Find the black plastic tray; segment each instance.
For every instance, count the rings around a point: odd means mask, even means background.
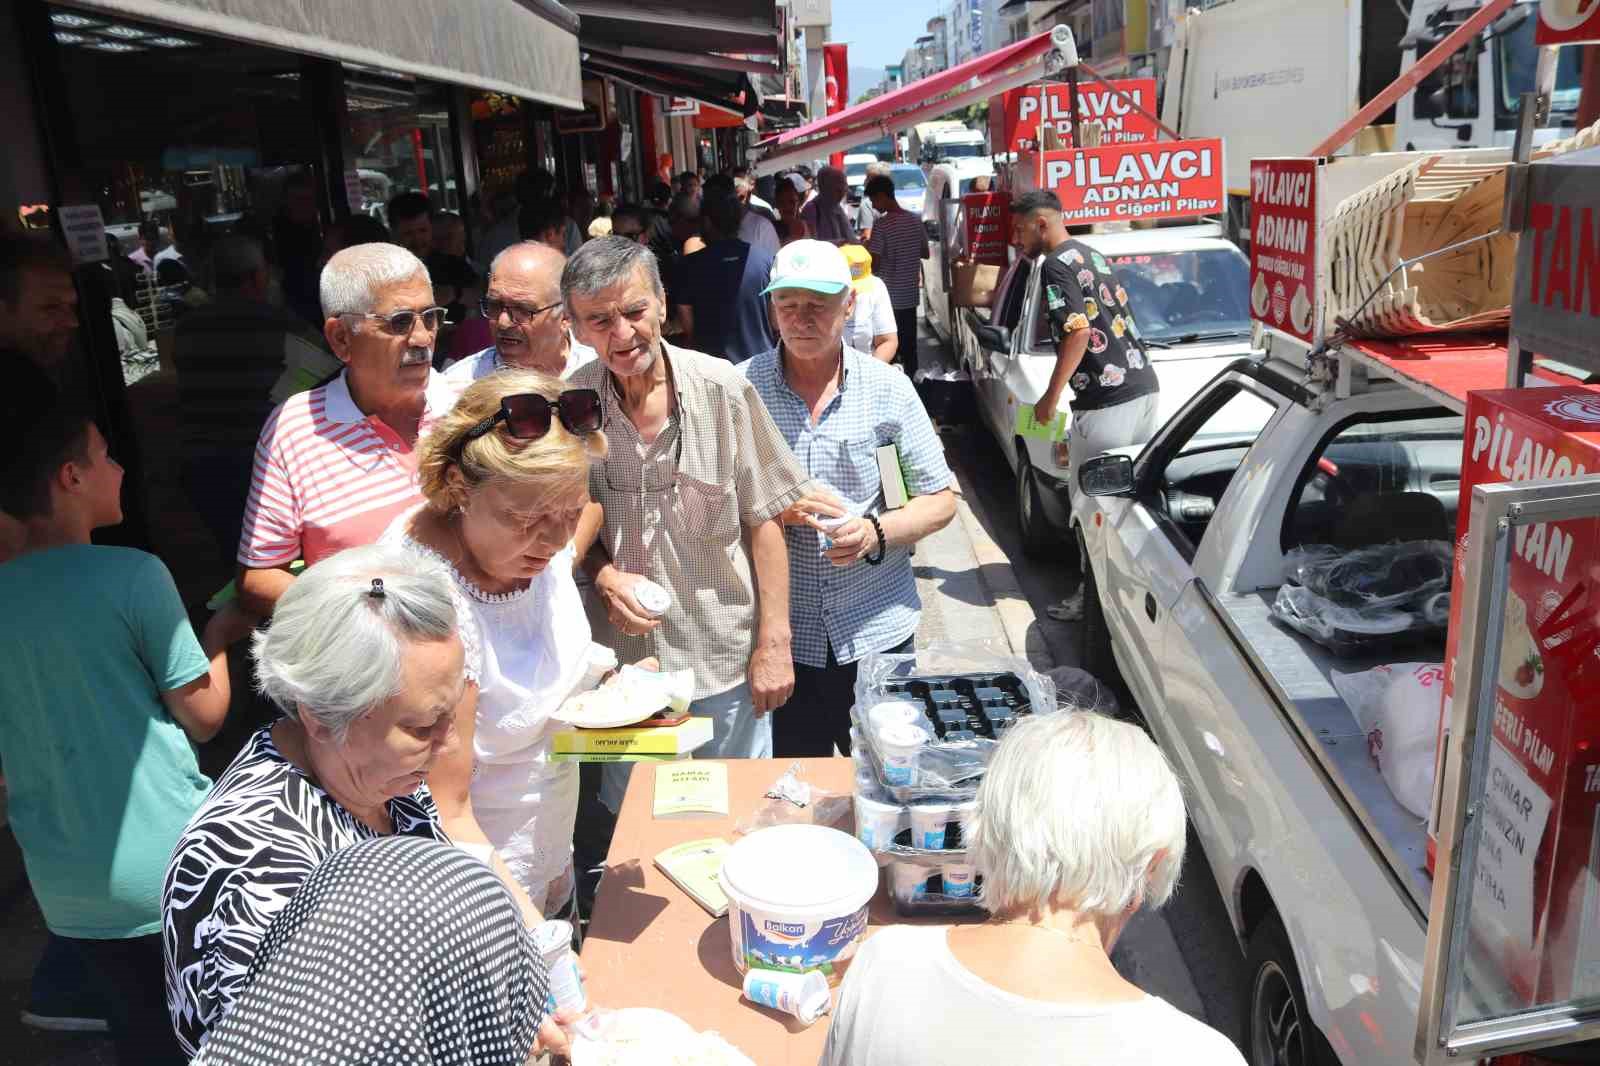
[[[1032,713],[1032,706],[1025,684],[1015,673],[951,675],[921,675],[885,680],[881,686],[886,697],[904,699],[920,706],[939,740],[959,741],[980,738],[998,740],[1018,720]]]

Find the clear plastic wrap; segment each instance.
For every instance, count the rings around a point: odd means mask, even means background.
[[[769,826],[791,824],[813,824],[843,829],[849,827],[851,811],[851,797],[819,788],[805,780],[803,764],[796,762],[767,790],[761,804],[735,825],[735,835],[744,836]]]
[[[1308,545],[1292,549],[1285,556],[1287,582],[1280,588],[1270,610],[1275,618],[1340,655],[1355,655],[1398,639],[1440,636],[1448,622],[1449,588],[1452,563],[1451,545],[1446,541],[1425,540],[1389,543],[1349,551],[1328,545]]]

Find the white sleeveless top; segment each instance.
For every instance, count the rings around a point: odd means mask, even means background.
[[[413,539],[406,531],[414,510],[396,520],[381,539],[434,559],[451,575],[468,678],[479,686],[474,745],[476,758],[470,797],[478,823],[536,905],[540,905],[549,883],[564,874],[569,864],[578,799],[577,765],[551,761],[551,737],[560,726],[549,717],[585,681],[592,632],[573,575],[575,552],[569,543],[524,590],[503,594],[485,593],[465,578],[443,555]]]

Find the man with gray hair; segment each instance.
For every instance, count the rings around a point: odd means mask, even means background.
[[[270,395],[285,367],[332,361],[318,336],[296,316],[270,303],[268,266],[260,242],[244,235],[231,235],[218,240],[209,255],[213,301],[181,317],[175,333],[173,358],[177,369],[183,442],[183,483],[192,504],[215,539],[224,560],[232,560],[238,544],[242,507],[249,489],[258,433],[273,407]]]
[[[843,170],[832,166],[824,166],[817,174],[817,195],[802,208],[801,215],[810,229],[813,238],[837,244],[856,242],[856,232],[851,224],[844,206],[848,191],[847,179]]]
[[[655,656],[664,670],[690,668],[696,676],[696,698],[690,710],[714,720],[714,740],[700,753],[716,757],[768,757],[773,750],[769,714],[787,702],[794,683],[790,636],[788,559],[780,514],[802,496],[808,480],[752,387],[726,360],[667,344],[661,337],[667,307],[654,255],[637,243],[609,236],[588,242],[567,262],[561,288],[577,337],[594,347],[600,358],[573,375],[572,386],[600,390],[610,446],[607,457],[591,467],[590,494],[604,514],[597,537],[580,528],[576,549],[605,609],[595,622],[597,639],[614,647],[623,662]],[[613,812],[619,807],[627,766],[610,764],[602,797]],[[670,600],[664,610],[652,610],[637,593],[642,581],[661,586]]]
[[[432,282],[422,261],[396,244],[356,244],[333,255],[319,278],[325,338],[345,369],[329,383],[291,397],[270,414],[259,436],[237,554],[240,603],[250,613],[265,617],[293,580],[287,567],[298,559],[309,565],[344,548],[375,542],[394,518],[422,501],[416,480],[416,442],[441,411],[429,388],[433,348],[445,311],[433,305]]]
[[[561,299],[560,278],[567,257],[543,242],[527,240],[512,245],[499,254],[490,265],[487,292],[479,307],[494,332],[494,344],[457,362],[440,376],[434,390],[442,407],[452,404],[471,383],[504,368],[532,370],[556,377],[568,377],[579,367],[597,358],[594,350],[573,338],[569,318]]]

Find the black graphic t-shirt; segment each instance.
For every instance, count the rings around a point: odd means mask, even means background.
[[[1160,386],[1139,342],[1128,297],[1104,256],[1078,241],[1068,239],[1045,256],[1041,267],[1044,305],[1057,342],[1076,331],[1090,330],[1089,342],[1082,362],[1069,380],[1075,396],[1071,405],[1074,410],[1093,410],[1122,403],[1157,392]]]

